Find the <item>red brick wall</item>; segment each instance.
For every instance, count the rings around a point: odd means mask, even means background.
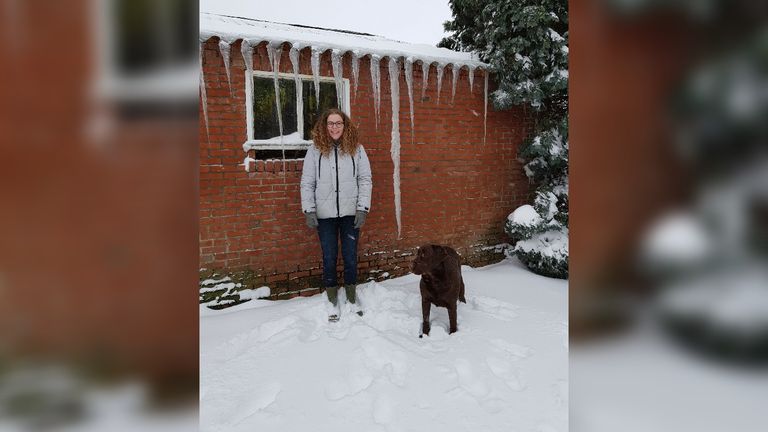
[[[388,57],[380,61],[381,90],[380,125],[376,128],[368,57],[360,59],[358,94],[350,81],[352,119],[360,129],[361,142],[370,157],[373,179],[372,208],[362,232],[359,247],[359,282],[388,271],[390,277],[407,274],[412,252],[423,243],[439,243],[454,246],[464,257],[466,263],[482,264],[501,257],[482,248],[509,241],[502,230],[506,216],[518,206],[528,202],[528,181],[517,158],[517,149],[532,123],[532,114],[521,109],[503,112],[494,111],[489,101],[486,141],[483,137],[483,71],[475,71],[474,92],[470,93],[466,68],[461,70],[453,104],[451,100],[452,72],[445,69],[439,106],[436,102],[436,71],[431,67],[426,97],[421,101],[422,74],[420,64],[414,66],[413,83],[415,126],[412,142],[408,93],[403,70],[400,75],[401,197],[402,234],[398,239],[393,186],[393,163],[391,159],[391,106]],[[291,296],[304,289],[318,286],[321,273],[321,252],[316,232],[306,227],[301,211],[299,185],[303,161],[260,161],[251,164],[250,172],[244,171],[242,145],[246,140],[244,65],[239,42],[233,43],[230,56],[233,98],[230,94],[217,38],[205,43],[204,62],[208,116],[208,137],[201,110],[200,139],[200,267],[229,271],[251,268],[260,282],[271,287],[273,295]],[[263,43],[254,49],[254,70],[271,70]],[[329,52],[321,54],[320,75],[333,77]],[[309,48],[301,51],[300,73],[311,75]],[[286,45],[281,59],[281,72],[293,73]],[[351,59],[344,56],[344,77],[351,77]]]

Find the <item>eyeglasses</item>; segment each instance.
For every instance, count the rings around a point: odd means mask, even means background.
[[[344,122],[342,121],[340,122],[328,122],[327,125],[329,128],[334,127],[338,128],[344,126]]]

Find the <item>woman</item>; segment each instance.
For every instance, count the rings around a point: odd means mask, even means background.
[[[344,286],[347,298],[359,315],[364,315],[356,302],[357,260],[357,246],[360,232],[370,208],[372,185],[370,163],[363,146],[358,143],[358,130],[346,114],[339,110],[331,108],[322,114],[313,127],[313,143],[308,150],[304,160],[301,182],[302,210],[309,228],[317,228],[323,256],[323,284],[332,309],[329,315],[329,321],[334,322],[339,320],[337,272],[336,268],[339,239],[344,263]]]

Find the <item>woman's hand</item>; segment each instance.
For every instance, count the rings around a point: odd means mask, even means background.
[[[318,226],[318,221],[317,216],[315,212],[308,212],[304,214],[306,218],[306,223],[309,228],[317,228]]]

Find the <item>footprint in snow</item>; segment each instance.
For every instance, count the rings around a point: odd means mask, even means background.
[[[526,386],[517,373],[513,369],[512,365],[508,362],[495,357],[486,357],[486,363],[491,372],[505,383],[508,387],[514,391],[522,391]]]
[[[515,311],[518,307],[503,301],[489,297],[479,296],[475,296],[469,299],[469,304],[473,310],[485,313],[493,317],[503,321],[511,321],[519,316]]]
[[[502,339],[494,339],[490,341],[493,346],[509,355],[514,360],[520,360],[529,357],[533,354],[533,350],[528,347],[521,345],[515,344]]]
[[[362,365],[359,358],[353,358],[351,362],[350,371],[349,375],[344,378],[336,378],[326,385],[325,394],[329,400],[334,401],[350,396],[352,396],[365,390],[373,383],[374,379],[373,375]]]
[[[392,419],[394,410],[394,405],[390,397],[385,394],[381,394],[375,399],[373,406],[373,418],[375,423],[383,425],[386,425],[390,423]]]
[[[281,385],[277,382],[272,382],[258,388],[255,394],[250,394],[246,397],[239,398],[238,403],[233,407],[230,419],[233,424],[237,424],[250,417],[262,411],[271,405],[276,401],[277,397],[281,390]]]
[[[489,390],[487,385],[476,375],[470,362],[466,359],[460,358],[455,361],[454,366],[457,373],[459,386],[474,397],[477,398],[482,398],[488,394]]]

